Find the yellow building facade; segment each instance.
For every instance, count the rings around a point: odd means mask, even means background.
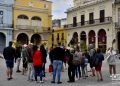
[[[55,47],[57,44],[57,43],[61,43],[62,45],[67,46],[67,41],[66,43],[67,37],[67,33],[65,29],[66,28],[59,27],[55,27],[52,35],[52,43]]]
[[[52,2],[45,0],[15,0],[14,6],[13,9],[13,21],[14,27],[13,36],[14,42],[16,42],[18,44],[26,44],[31,43],[36,44],[38,45],[42,43],[46,43],[49,47],[51,43],[51,40],[49,40],[51,37],[52,18],[51,14],[52,8]]]

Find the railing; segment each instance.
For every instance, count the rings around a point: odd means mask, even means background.
[[[46,27],[36,26],[24,25],[16,25],[16,28],[19,29],[32,30],[37,30],[37,32],[52,32],[50,27]]]
[[[11,24],[0,24],[0,28],[13,28],[13,25]]]
[[[115,28],[120,28],[120,22],[116,22],[115,24]]]
[[[75,25],[71,24],[66,25],[67,28],[71,28],[80,27],[86,26],[97,25],[102,24],[111,23],[112,21],[112,17],[105,17],[102,22],[100,19],[95,19],[91,21],[79,22]]]
[[[120,0],[115,0],[116,5],[117,4],[120,3]]]

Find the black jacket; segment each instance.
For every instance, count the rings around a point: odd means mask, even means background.
[[[4,55],[5,60],[14,60],[15,57],[16,59],[15,49],[14,48],[9,46],[10,47],[6,47],[3,52],[3,57]]]
[[[65,54],[65,50],[59,47],[57,47],[53,49],[53,60],[59,60],[64,61]]]

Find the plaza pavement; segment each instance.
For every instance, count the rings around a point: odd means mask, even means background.
[[[96,81],[96,77],[92,77],[90,76],[86,79],[82,79],[78,80],[74,83],[67,83],[68,79],[67,70],[66,70],[63,72],[62,73],[61,80],[63,83],[59,85],[57,84],[51,84],[52,76],[52,74],[48,73],[48,66],[50,62],[48,61],[46,69],[46,78],[44,80],[45,83],[37,83],[34,81],[31,82],[27,81],[27,76],[24,76],[20,73],[16,73],[15,69],[17,68],[15,66],[14,68],[14,72],[13,77],[14,79],[10,81],[7,81],[6,76],[6,67],[3,59],[0,58],[0,86],[120,86],[120,81],[112,81],[110,77],[109,78],[108,65],[106,64],[106,60],[104,61],[102,71],[103,69],[103,77],[104,81],[102,82],[98,82]],[[120,61],[118,61],[117,66],[117,73],[120,74]],[[91,73],[92,72],[89,72],[89,76]]]

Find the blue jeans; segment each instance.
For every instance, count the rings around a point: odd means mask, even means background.
[[[53,81],[55,81],[56,75],[57,73],[58,82],[60,82],[61,73],[62,67],[62,63],[64,63],[60,60],[54,60],[53,63]]]

